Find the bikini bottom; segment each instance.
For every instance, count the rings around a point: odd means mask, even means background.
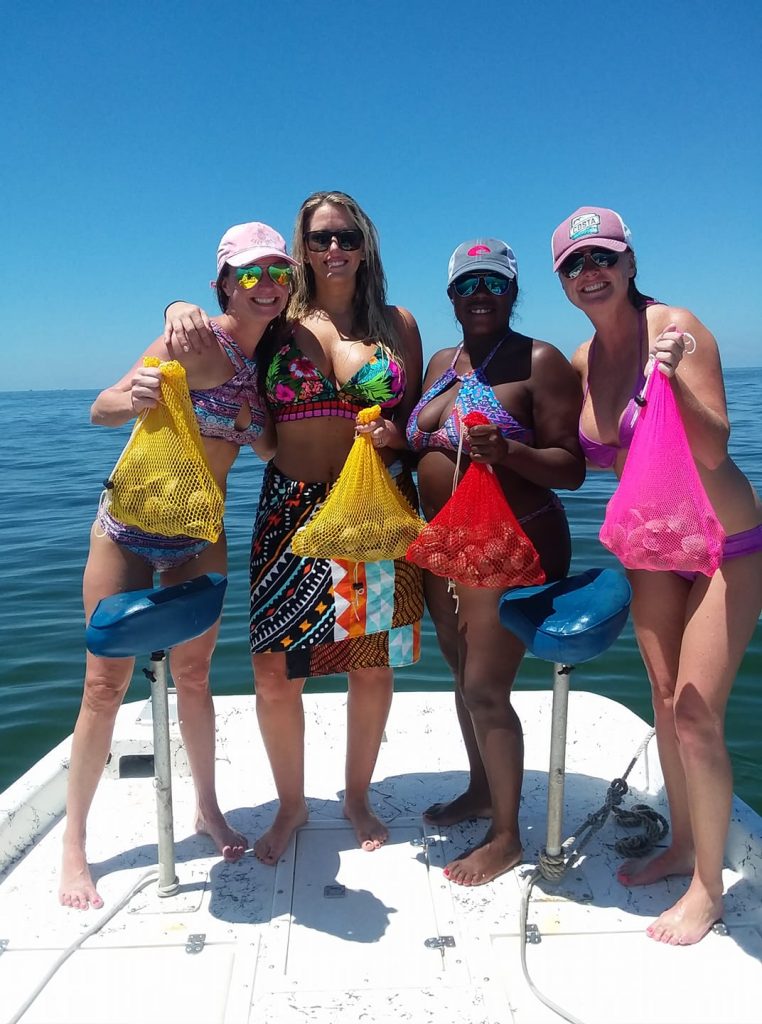
[[[762,523],[749,529],[726,537],[724,542],[722,562],[762,551]],[[696,572],[675,571],[676,574],[692,583],[701,574]]]
[[[169,537],[145,532],[135,527],[125,525],[114,518],[105,508],[101,507],[98,512],[96,523],[104,535],[149,563],[155,571],[162,572],[175,568],[195,557],[209,545],[209,541],[183,536]]]

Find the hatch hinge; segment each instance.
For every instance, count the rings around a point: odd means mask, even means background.
[[[206,935],[205,933],[193,933],[188,936],[185,948],[186,953],[195,954],[201,953],[205,945]]]
[[[530,944],[541,944],[541,934],[537,925],[533,924],[526,924],[526,941]]]
[[[0,956],[8,948],[9,944],[9,939],[0,939]]]
[[[346,896],[346,889],[344,885],[339,883],[333,884],[325,885],[323,890],[324,898],[333,899],[342,898]]]
[[[435,936],[427,938],[424,942],[425,948],[443,950],[445,947],[450,948],[455,947],[456,943],[453,935],[444,935],[442,936]]]
[[[722,936],[729,936],[729,931],[726,925],[723,920],[719,920],[714,923],[711,930],[714,934]]]
[[[427,848],[436,844],[437,840],[436,838],[429,836],[423,836],[419,837],[415,837],[410,840],[410,846]]]

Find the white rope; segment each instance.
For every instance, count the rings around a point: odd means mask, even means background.
[[[642,804],[635,805],[631,812],[616,810],[628,791],[626,779],[656,733],[652,727],[641,742],[623,775],[610,783],[603,806],[589,815],[577,832],[562,843],[561,849],[574,842],[573,850],[566,858],[563,853],[552,857],[544,850],[540,853],[538,866],[526,879],[522,887],[519,915],[521,964],[524,977],[533,995],[556,1014],[571,1024],[585,1024],[581,1020],[554,1002],[537,988],[530,977],[526,957],[528,908],[532,888],[541,877],[554,882],[559,881],[570,867],[577,861],[582,850],[589,840],[603,825],[611,812],[626,826],[644,821],[643,810],[648,811],[653,818],[658,820],[665,831],[659,831],[659,838],[666,834],[668,827],[665,819],[646,805]],[[639,853],[635,852],[634,856],[642,856],[658,839]],[[587,834],[578,842],[574,841],[587,829]],[[634,821],[621,821],[621,817],[638,819]]]
[[[152,881],[158,880],[159,874],[157,869],[152,868],[141,877],[115,905],[100,918],[66,949],[60,955],[27,998],[23,1004],[7,1022],[7,1024],[17,1024],[63,964],[86,940],[99,931],[140,891]]]

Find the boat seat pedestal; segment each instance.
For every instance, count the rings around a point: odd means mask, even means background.
[[[629,583],[622,573],[609,569],[592,569],[540,587],[512,589],[500,598],[499,612],[501,624],[516,635],[536,657],[554,663],[552,713],[548,789],[547,839],[544,853],[550,861],[559,862],[562,858],[562,837],[566,739],[570,677],[576,665],[602,654],[619,636],[627,619],[632,596]],[[559,881],[554,872],[547,874],[540,866],[547,881]]]
[[[116,594],[102,599],[95,608],[87,627],[86,639],[88,651],[98,656],[109,658],[137,657],[151,651],[150,666],[144,671],[151,684],[154,771],[157,805],[159,877],[158,891],[161,896],[173,896],[179,888],[175,865],[171,778],[171,759],[166,654],[170,648],[199,636],[208,630],[219,618],[228,578],[220,574],[210,573],[171,587],[162,587]]]

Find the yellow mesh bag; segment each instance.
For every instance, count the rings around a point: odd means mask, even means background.
[[[148,532],[165,536],[185,536],[215,542],[221,533],[224,510],[223,495],[208,466],[197,421],[192,406],[184,367],[175,360],[163,362],[154,357],[144,357],[144,365],[161,368],[161,401],[156,407],[144,411],[138,418],[131,435],[107,483],[107,503],[109,512],[116,520]]]
[[[292,552],[303,557],[316,557],[369,562],[402,558],[411,542],[416,538],[425,524],[398,489],[368,435],[357,435],[342,470],[320,510],[305,527],[297,532],[292,541]],[[365,424],[379,417],[382,409],[377,405],[359,412],[358,422]]]

